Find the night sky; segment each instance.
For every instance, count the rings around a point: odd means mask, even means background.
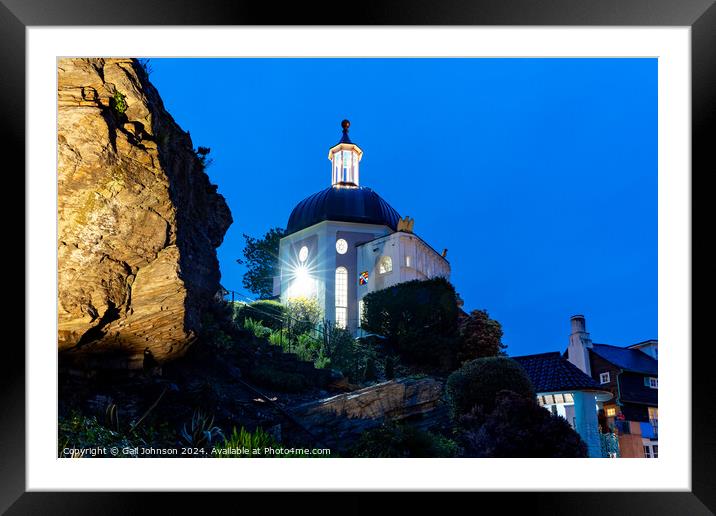
[[[361,185],[373,188],[401,214],[415,217],[415,232],[437,250],[448,249],[453,281],[468,310],[481,307],[502,323],[509,355],[561,350],[567,347],[570,315],[583,313],[594,342],[626,345],[657,337],[657,59],[150,59],[151,78],[176,121],[191,134],[194,146],[210,146],[213,163],[206,171],[229,203],[235,221],[218,251],[223,287],[244,292],[240,282],[245,269],[236,263],[244,244],[242,233],[260,236],[273,226],[285,227],[291,209],[303,198],[330,185],[329,148],[341,138],[340,120],[351,119],[350,138],[365,151],[361,166]]]

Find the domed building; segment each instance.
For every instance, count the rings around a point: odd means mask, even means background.
[[[363,155],[362,149],[351,140],[348,134],[350,122],[344,119],[342,139],[328,151],[328,158],[331,162],[331,186],[307,197],[298,203],[289,216],[285,236],[281,239],[279,251],[280,276],[275,279],[274,292],[284,302],[292,298],[316,298],[326,320],[356,333],[360,325],[363,298],[366,294],[403,282],[416,279],[427,279],[439,276],[449,278],[450,266],[443,253],[438,253],[413,232],[414,220],[408,217],[402,218],[392,206],[372,189],[359,185],[359,165]]]

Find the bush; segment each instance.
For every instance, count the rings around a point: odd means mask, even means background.
[[[249,318],[260,323],[265,327],[274,330],[280,329],[285,316],[285,308],[280,302],[269,300],[260,300],[241,306],[236,312],[236,322],[239,327],[245,327],[245,320]]]
[[[300,335],[313,332],[316,328],[321,318],[321,310],[317,300],[313,298],[303,298],[293,298],[287,301],[285,307],[285,313],[289,322],[292,334]]]
[[[119,91],[115,91],[114,95],[110,100],[110,106],[115,112],[120,117],[124,115],[127,109],[126,96]]]
[[[418,429],[410,426],[389,422],[377,428],[372,429],[362,434],[360,440],[350,451],[350,455],[354,457],[381,458],[428,457],[456,457],[457,447],[455,442],[439,435]]]
[[[458,341],[458,314],[457,297],[453,286],[442,277],[429,280],[416,280],[403,283],[366,295],[363,299],[364,304],[362,326],[363,330],[386,337],[388,344],[394,347],[405,362],[449,371],[456,361]]]
[[[252,333],[255,337],[260,338],[265,338],[270,340],[272,335],[271,329],[267,328],[260,322],[256,321],[251,318],[245,318],[243,325],[244,329]]]
[[[107,448],[116,447],[120,449],[137,446],[140,442],[134,442],[127,436],[116,430],[112,430],[100,424],[95,416],[86,416],[77,411],[74,411],[66,417],[60,416],[58,420],[58,457],[69,457],[73,455],[63,453],[67,449],[82,449],[103,447]]]
[[[517,458],[540,457],[587,457],[587,446],[565,419],[550,412],[537,404],[534,398],[528,398],[510,391],[501,391],[497,396],[494,410],[487,415],[480,407],[461,417],[460,426],[463,430],[460,437],[464,455],[470,457],[502,457]]]
[[[447,396],[454,416],[458,417],[469,412],[475,407],[481,407],[484,412],[490,412],[494,407],[497,393],[503,390],[510,390],[529,399],[534,399],[535,395],[533,387],[529,378],[523,368],[514,360],[504,357],[490,357],[477,359],[467,362],[463,366],[448,377],[446,385]]]
[[[506,347],[501,341],[503,334],[501,324],[497,321],[490,318],[488,312],[484,310],[473,310],[470,315],[461,321],[459,327],[460,341],[460,345],[458,353],[458,361],[462,363],[468,360],[485,357],[503,355]]]
[[[356,341],[349,331],[335,326],[326,326],[324,333],[324,343],[321,351],[322,355],[328,359],[328,363],[332,368],[340,370],[352,383],[359,383],[372,378],[366,378],[366,371],[370,375],[375,373],[375,366],[372,371],[367,367],[369,360],[375,360],[376,354],[373,347]]]

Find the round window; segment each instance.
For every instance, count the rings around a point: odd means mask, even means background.
[[[336,242],[336,251],[340,254],[344,254],[346,253],[348,249],[348,245],[345,239],[338,239]]]
[[[307,246],[303,246],[300,250],[298,255],[299,261],[303,263],[307,260],[309,251],[308,250]]]

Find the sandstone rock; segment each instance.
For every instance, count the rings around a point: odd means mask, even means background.
[[[140,368],[146,347],[160,363],[184,353],[200,328],[202,311],[219,289],[219,270],[215,251],[233,219],[223,197],[215,190],[194,152],[191,140],[166,111],[158,93],[139,64],[133,59],[71,59],[58,61],[58,347],[63,357],[80,358],[87,364]],[[122,114],[112,107],[116,91],[125,97],[126,111]]]
[[[358,390],[293,407],[290,412],[310,431],[320,444],[341,450],[366,430],[381,425],[386,419],[397,421],[431,413],[435,409],[443,407],[442,396],[444,391],[442,382],[433,378],[428,377],[419,379],[405,378],[384,382]]]

